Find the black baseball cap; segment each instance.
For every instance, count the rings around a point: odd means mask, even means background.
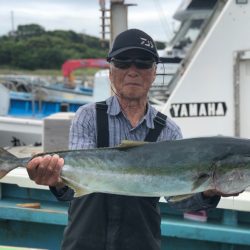
[[[111,49],[108,54],[107,59],[107,61],[109,61],[114,57],[126,51],[134,49],[142,50],[143,52],[147,52],[151,54],[158,63],[159,61],[159,57],[156,46],[152,38],[146,33],[138,29],[129,29],[117,35],[113,42]]]

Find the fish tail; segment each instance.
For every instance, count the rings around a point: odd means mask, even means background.
[[[6,150],[2,148],[0,148],[0,179],[2,178],[12,170],[20,166],[20,162],[19,158],[18,158]]]

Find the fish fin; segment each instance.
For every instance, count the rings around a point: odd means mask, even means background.
[[[16,168],[21,164],[17,162],[18,158],[14,155],[9,152],[3,148],[0,148],[0,179],[4,177],[6,175],[12,170]]]
[[[81,187],[78,186],[73,188],[74,190],[74,197],[78,197],[83,196],[94,192],[92,191],[91,191],[86,188]]]
[[[136,141],[126,140],[122,140],[121,145],[120,143],[119,147],[126,148],[134,147],[143,145],[147,143],[148,142],[140,141]]]
[[[167,198],[167,201],[174,202],[172,203],[177,202],[178,202],[192,197],[194,194],[187,194],[183,195],[171,196]]]
[[[193,184],[192,191],[196,190],[198,188],[210,178],[210,175],[206,173],[203,173],[199,175],[197,179]]]
[[[61,176],[61,180],[62,179],[64,184],[65,184],[74,190],[74,197],[78,197],[83,196],[94,192],[90,190],[85,187],[81,186],[77,183],[63,176]]]

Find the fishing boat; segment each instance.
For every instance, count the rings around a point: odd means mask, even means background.
[[[1,88],[0,97],[2,101],[0,111],[0,135],[1,137],[0,146],[13,146],[28,145],[32,144],[36,145],[40,145],[42,142],[43,119],[48,116],[60,112],[74,112],[82,105],[92,102],[100,101],[105,99],[111,95],[107,70],[103,70],[96,73],[93,80],[93,88],[76,85],[75,89],[69,88],[62,83],[57,83],[51,84],[39,77],[21,76],[2,76],[0,79],[1,83],[0,86]]]
[[[150,90],[149,95],[150,101],[154,104],[159,105],[163,105],[166,101],[170,94],[170,89],[171,82],[175,74],[182,69],[182,65],[183,61],[188,54],[192,49],[195,44],[198,37],[200,36],[201,32],[206,25],[213,12],[218,0],[194,0],[192,1],[182,1],[182,2],[174,14],[173,19],[179,22],[179,28],[176,32],[172,39],[168,42],[166,48],[158,51],[161,61],[157,67],[157,76],[155,81]]]

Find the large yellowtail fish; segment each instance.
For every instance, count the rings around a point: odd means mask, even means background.
[[[230,137],[205,137],[203,138],[197,138],[158,142],[157,143],[125,142],[121,145],[117,147],[109,148],[74,150],[55,152],[64,158],[65,162],[61,174],[63,181],[75,191],[75,197],[95,192],[99,192],[135,196],[146,196],[151,197],[187,195],[211,189],[216,189],[224,193],[236,193],[245,190],[250,184],[250,140]],[[19,166],[25,166],[30,159],[18,158],[3,149],[0,149],[0,179],[10,171]],[[35,155],[38,156],[48,154],[48,153]]]

